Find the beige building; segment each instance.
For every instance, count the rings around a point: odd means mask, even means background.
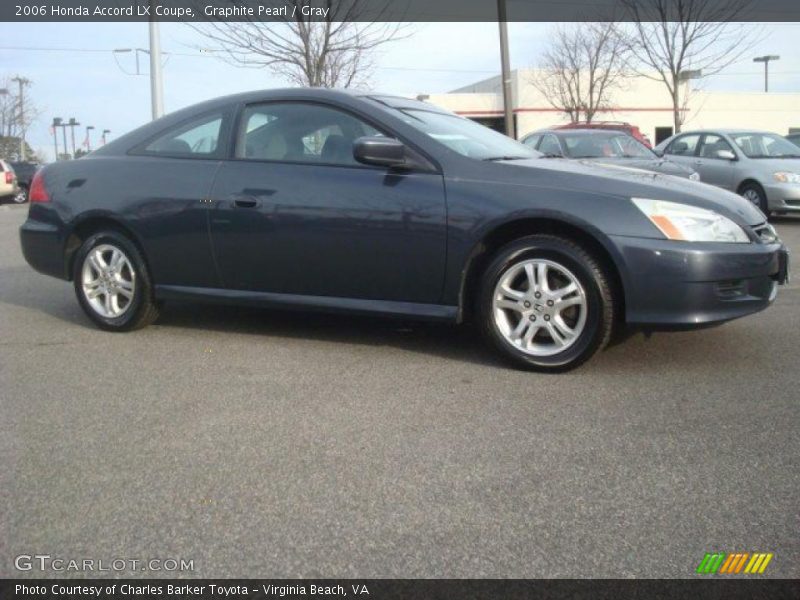
[[[800,93],[768,93],[704,91],[695,87],[696,81],[690,81],[684,85],[690,93],[683,130],[702,128],[726,127],[749,128],[771,131],[782,134],[800,130]],[[594,121],[623,121],[637,125],[655,144],[673,133],[673,122],[671,100],[664,84],[641,76],[628,80],[625,88],[614,92],[610,108],[595,115]],[[444,94],[430,94],[426,100],[502,131],[503,115],[501,82],[499,75]],[[512,75],[512,101],[518,139],[531,131],[569,122],[567,114],[552,107],[532,83],[533,70],[513,70]]]

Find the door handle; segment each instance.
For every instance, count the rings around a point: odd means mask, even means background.
[[[253,197],[245,196],[243,197],[238,197],[234,199],[234,206],[241,208],[256,208],[260,205],[260,201]]]

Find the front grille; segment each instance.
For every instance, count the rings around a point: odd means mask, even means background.
[[[753,226],[753,230],[754,232],[761,242],[770,244],[779,241],[777,233],[773,227],[768,223],[765,222],[758,225]]]

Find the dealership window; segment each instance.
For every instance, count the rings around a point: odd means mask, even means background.
[[[353,156],[353,143],[358,137],[383,135],[380,131],[353,115],[336,109],[309,103],[271,103],[246,107],[237,141],[236,157],[248,159],[344,165],[358,165]]]
[[[222,126],[223,118],[222,114],[214,114],[205,116],[177,126],[169,130],[144,147],[144,153],[157,155],[174,156],[212,157],[217,154]]]

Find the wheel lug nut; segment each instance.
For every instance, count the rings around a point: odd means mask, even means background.
[[[553,306],[554,304],[553,300],[548,300],[547,303],[548,306]]]
[[[550,316],[549,315],[545,315],[544,318],[545,321],[549,321],[550,320]]]
[[[534,294],[535,298],[539,299],[541,297],[541,293],[539,292],[537,292]]]
[[[530,317],[530,321],[536,321],[536,317],[535,315],[531,315]]]
[[[523,304],[525,308],[529,308],[531,304],[529,303],[531,302],[525,301]]]

